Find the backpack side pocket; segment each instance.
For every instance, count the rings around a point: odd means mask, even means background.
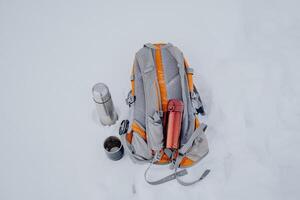
[[[203,130],[200,127],[195,130],[194,134],[198,134],[198,135],[194,140],[192,143],[192,145],[187,151],[185,154],[185,155],[180,164],[180,167],[189,167],[197,163],[198,162],[208,154],[209,150],[207,138]]]
[[[149,149],[156,151],[158,151],[162,149],[163,147],[163,127],[162,122],[160,118],[159,113],[156,111],[153,116],[149,116],[147,117],[148,123],[148,131],[147,129],[148,143]]]

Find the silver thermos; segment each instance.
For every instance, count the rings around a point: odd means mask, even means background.
[[[102,125],[114,125],[118,118],[118,116],[114,108],[114,106],[112,100],[111,95],[108,88],[105,84],[101,83],[98,83],[94,85],[92,89],[93,99],[95,103],[97,112],[98,113],[98,117]]]

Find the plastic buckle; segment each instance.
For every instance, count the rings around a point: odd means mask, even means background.
[[[162,153],[158,152],[157,152],[154,157],[154,160],[159,161],[162,157]]]
[[[159,116],[162,118],[164,114],[164,112],[160,110],[161,111],[158,111]]]
[[[119,135],[123,135],[123,134],[127,133],[129,125],[129,120],[123,120],[120,125],[119,131]]]

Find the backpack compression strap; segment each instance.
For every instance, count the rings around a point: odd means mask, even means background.
[[[193,68],[191,68],[185,57],[184,60],[184,64],[187,76],[188,81],[188,85],[191,99],[192,101],[192,105],[195,110],[194,112],[197,114],[205,115],[205,113],[200,95],[196,87],[193,82],[193,76],[194,72]]]
[[[149,180],[147,175],[149,170],[155,162],[159,161],[160,159],[160,154],[157,153],[154,157],[153,159],[146,170],[144,174],[144,178],[146,182],[152,185],[157,185],[162,184],[164,183],[172,180],[177,179],[177,177],[185,176],[188,173],[186,169],[181,170],[177,172],[177,171],[165,177],[158,180],[153,181]]]
[[[187,170],[186,169],[178,171],[177,171],[181,163],[187,152],[192,146],[195,140],[196,139],[202,135],[206,133],[203,132],[206,130],[207,126],[206,124],[202,123],[196,130],[185,145],[178,150],[178,155],[174,152],[177,156],[177,157],[175,161],[174,166],[170,166],[174,169],[174,173],[171,174],[165,177],[158,180],[152,181],[148,180],[148,175],[147,177],[148,172],[151,167],[156,161],[160,160],[160,155],[162,154],[156,154],[146,170],[144,174],[145,181],[150,184],[152,185],[156,185],[160,184],[176,179],[178,183],[184,186],[189,186],[194,184],[202,180],[210,173],[210,169],[207,169],[202,173],[200,177],[193,181],[188,182],[181,179],[181,177],[188,174]],[[202,156],[205,157],[205,156],[208,152]]]
[[[202,136],[200,135],[205,134],[204,131],[206,130],[207,126],[206,124],[202,123],[200,125],[193,134],[185,145],[179,149],[179,154],[177,158],[176,159],[174,167],[175,171],[175,174],[177,174],[177,171],[182,160],[187,152],[192,146],[196,138]],[[189,186],[194,184],[202,180],[209,174],[210,170],[211,169],[206,169],[199,178],[193,181],[189,182],[188,182],[181,180],[179,176],[176,176],[176,178],[177,182],[184,186]],[[203,156],[204,158],[205,156],[205,155]]]
[[[189,64],[187,60],[186,59],[185,57],[184,60],[184,65],[186,69],[186,72],[188,80],[188,86],[190,94],[192,92],[193,92],[194,87],[193,80],[193,72],[194,72],[192,68],[189,67]]]
[[[157,78],[155,63],[153,57],[152,50],[148,46],[144,46],[136,55],[137,60],[142,74],[142,78],[143,82],[145,99],[145,108],[146,122],[145,120],[146,127],[146,131],[150,131],[150,121],[148,120],[148,116],[153,117],[156,115],[159,115],[158,118],[161,117],[163,113],[162,110],[161,96],[159,88],[159,84]],[[157,140],[147,140],[149,149],[152,149],[156,151],[160,151],[162,147],[163,139],[162,134],[161,137],[161,141]]]

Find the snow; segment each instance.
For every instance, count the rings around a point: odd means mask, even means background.
[[[56,1],[15,1],[1,0],[0,5],[0,190],[0,200],[35,199],[53,200],[66,199],[175,199],[273,199],[299,199],[300,157],[300,129],[299,125],[300,115],[300,26],[299,1],[240,1],[236,0],[222,1],[109,1]],[[112,127],[102,127],[98,122],[91,94],[92,85],[101,81],[108,85],[121,119],[126,118],[127,110],[124,100],[130,87],[129,76],[134,54],[145,42],[170,41],[182,50],[195,70],[196,84],[200,90],[208,116],[201,119],[209,125],[207,132],[210,148],[208,156],[196,166],[190,169],[186,180],[191,180],[210,167],[211,173],[203,181],[190,187],[184,187],[174,181],[158,186],[151,186],[144,181],[143,174],[147,166],[133,164],[127,155],[117,163],[107,159],[102,147],[103,140],[110,135],[117,135],[118,124]],[[154,167],[153,172],[159,177],[171,171],[166,167]]]

